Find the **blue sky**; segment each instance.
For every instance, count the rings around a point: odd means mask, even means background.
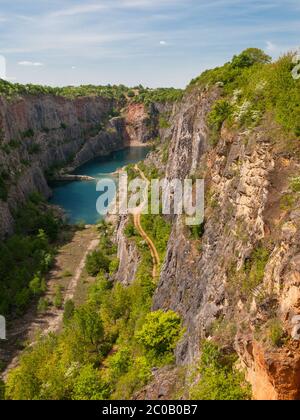
[[[235,54],[248,47],[261,47],[274,57],[300,45],[300,0],[97,0],[0,0],[0,52],[7,60],[7,75],[12,80],[53,85],[122,83],[133,86],[141,83],[150,87],[165,86],[174,86],[183,87],[203,70],[220,65],[227,61]]]

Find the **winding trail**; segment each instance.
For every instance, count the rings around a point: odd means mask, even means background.
[[[152,240],[144,230],[141,223],[141,216],[143,205],[142,203],[141,208],[141,212],[134,214],[134,225],[136,229],[144,240],[146,241],[150,250],[153,262],[153,268],[152,275],[154,279],[158,279],[159,275],[160,257],[153,241]],[[135,165],[135,169],[146,182],[149,183],[149,181],[146,177],[142,170],[137,166],[139,165]]]

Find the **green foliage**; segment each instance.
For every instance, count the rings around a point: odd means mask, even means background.
[[[33,129],[29,128],[31,129],[28,129],[21,133],[21,136],[23,139],[30,138],[34,137],[34,133]]]
[[[242,294],[245,299],[251,298],[257,287],[262,284],[263,278],[264,278],[265,270],[267,264],[270,256],[270,251],[261,244],[258,245],[251,254],[245,261],[243,266],[241,270],[236,271],[234,263],[228,271],[228,278],[234,293],[238,290],[240,295]]]
[[[106,400],[109,396],[109,386],[105,383],[101,383],[101,376],[99,372],[96,371],[92,363],[81,368],[80,372],[74,383],[72,394],[72,400]]]
[[[30,196],[29,200],[26,205],[22,206],[15,215],[16,227],[16,232],[21,235],[37,235],[41,229],[44,231],[47,236],[51,241],[55,241],[57,239],[59,231],[61,227],[61,223],[55,216],[52,210],[44,203],[42,198],[38,194],[34,194]]]
[[[189,90],[195,86],[211,86],[217,84],[223,88],[222,90],[224,97],[222,100],[230,102],[232,106],[232,113],[229,114],[229,118],[232,119],[242,126],[250,127],[258,124],[265,112],[270,112],[274,114],[277,121],[282,127],[296,137],[300,135],[300,110],[298,105],[300,101],[300,81],[293,78],[291,73],[294,66],[292,59],[292,54],[285,55],[276,62],[271,64],[269,57],[262,51],[255,49],[249,49],[234,57],[232,61],[221,67],[206,71],[190,83]]]
[[[49,300],[46,298],[41,297],[39,300],[37,308],[38,312],[42,314],[48,311],[50,304]]]
[[[75,312],[75,305],[73,301],[74,300],[68,300],[65,302],[64,309],[63,320],[65,325],[72,319]]]
[[[284,340],[285,334],[283,329],[282,324],[279,319],[274,319],[268,322],[268,337],[272,345],[276,347],[280,347],[284,344]]]
[[[117,272],[118,270],[120,261],[118,261],[120,260],[116,257],[112,259],[109,265],[109,273],[111,276]]]
[[[32,194],[28,203],[21,208],[15,215],[16,225],[16,234],[12,236],[7,240],[0,243],[0,313],[4,315],[12,314],[18,316],[22,314],[30,302],[31,298],[39,296],[45,292],[46,286],[44,276],[52,266],[54,255],[54,248],[52,243],[56,239],[60,225],[60,221],[55,218],[52,212],[42,201],[38,194]]]
[[[53,303],[56,308],[61,309],[63,305],[63,299],[62,288],[59,286],[57,286],[56,289]]]
[[[246,281],[244,285],[244,289],[248,290],[252,290],[256,288],[263,281],[265,270],[266,265],[268,261],[270,254],[267,249],[260,245],[253,252],[248,260],[246,260],[244,268],[246,276]]]
[[[300,193],[300,177],[296,177],[292,179],[291,180],[291,185],[290,185],[293,192],[296,193]]]
[[[5,384],[2,380],[1,378],[0,380],[0,401],[5,399]]]
[[[294,207],[295,203],[296,203],[297,197],[293,192],[293,194],[289,193],[285,193],[281,198],[280,202],[280,206],[281,210],[289,211],[290,210]]]
[[[201,239],[204,234],[205,230],[205,222],[202,223],[194,226],[190,226],[190,231],[193,238],[194,239]]]
[[[160,310],[158,311],[149,313],[146,317],[143,327],[136,334],[137,341],[143,345],[147,352],[148,357],[155,363],[162,364],[172,361],[173,357],[173,351],[182,333],[181,319],[175,312],[171,311],[165,312]]]
[[[199,373],[201,376],[200,382],[191,389],[190,394],[191,399],[198,400],[247,400],[251,398],[251,393],[250,386],[245,381],[244,374],[236,370],[234,364],[235,358],[231,356],[226,356],[222,354],[217,345],[211,342],[205,341],[202,345],[202,353],[199,368]]]
[[[64,329],[60,334],[40,338],[35,345],[27,349],[21,358],[19,367],[8,375],[5,399],[52,400],[83,400],[116,398],[127,399],[151,379],[151,370],[154,366],[153,350],[148,347],[147,331],[150,324],[152,334],[159,338],[159,350],[155,364],[171,361],[174,347],[181,330],[179,317],[173,313],[162,314],[155,328],[155,320],[147,316],[150,312],[152,303],[153,285],[151,274],[151,255],[147,247],[138,245],[141,256],[141,270],[134,281],[127,287],[109,280],[107,273],[101,270],[89,290],[87,303],[75,310],[73,302],[65,302]],[[102,223],[99,229],[106,238],[100,240],[103,253],[107,256],[111,251],[110,237],[111,233],[110,226]]]
[[[153,215],[150,214],[146,215],[142,215],[141,220],[142,226],[143,228],[154,242],[158,252],[160,256],[161,263],[163,262],[165,255],[171,231],[171,227],[170,223],[166,221],[164,217],[160,215]]]
[[[97,350],[104,337],[104,330],[103,323],[95,307],[90,304],[86,304],[81,307],[75,311],[74,318],[74,324],[77,328],[82,341],[95,346]]]
[[[131,90],[127,93],[127,95],[130,99],[131,98],[135,97],[135,92]]]
[[[102,86],[88,85],[60,87],[55,87],[36,85],[30,84],[24,85],[16,83],[11,83],[4,80],[0,79],[0,95],[5,97],[9,100],[13,100],[20,96],[29,95],[50,95],[71,98],[90,96],[99,96],[110,99],[116,99],[120,104],[124,104],[126,101],[125,95],[130,89],[123,85],[112,85]]]
[[[94,276],[95,276],[102,270],[109,272],[110,261],[109,260],[103,252],[99,249],[94,251],[88,255],[86,262],[86,269],[89,275]]]
[[[262,50],[255,48],[250,48],[245,50],[239,55],[235,56],[234,56],[231,63],[233,68],[245,68],[253,66],[255,64],[266,64],[271,62],[271,57],[265,54]]]
[[[128,237],[126,238],[130,238],[136,235],[136,232],[135,227],[132,221],[131,221],[129,222],[128,222],[124,230],[124,234]]]
[[[42,278],[40,273],[37,273],[34,277],[29,284],[29,288],[31,292],[34,296],[38,296],[46,292],[46,283],[44,278]]]
[[[232,107],[228,101],[223,99],[216,101],[213,106],[211,111],[208,116],[208,123],[214,134],[217,136],[222,127],[223,124],[225,120],[226,120],[231,116],[232,112]]]
[[[143,103],[148,106],[154,103],[170,103],[178,101],[182,99],[184,91],[180,89],[168,88],[160,88],[156,89],[144,89],[134,98],[134,102],[139,103]]]
[[[160,116],[159,119],[159,128],[164,129],[166,129],[170,127],[170,124],[168,119],[164,116]]]

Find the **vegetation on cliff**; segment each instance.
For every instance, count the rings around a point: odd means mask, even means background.
[[[251,389],[245,380],[243,372],[239,371],[235,365],[236,360],[236,356],[231,354],[224,354],[215,343],[208,341],[203,341],[201,350],[202,352],[200,362],[198,368],[198,372],[200,375],[200,379],[197,384],[192,387],[190,391],[190,398],[198,400],[246,400],[251,399]]]
[[[248,49],[233,58],[231,62],[227,63],[223,66],[205,72],[191,82],[189,89],[196,86],[212,86],[218,84],[223,93],[223,98],[215,104],[209,117],[210,126],[217,132],[221,127],[222,123],[226,120],[231,124],[235,123],[239,126],[253,127],[259,123],[266,112],[274,114],[276,121],[286,130],[290,132],[296,137],[300,137],[300,112],[298,104],[300,103],[300,80],[293,79],[292,72],[294,66],[292,54],[288,54],[273,63],[270,58],[259,49]]]

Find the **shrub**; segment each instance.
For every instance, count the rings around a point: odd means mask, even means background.
[[[208,122],[211,128],[216,129],[214,130],[218,131],[221,129],[222,125],[227,118],[231,115],[232,111],[232,107],[229,102],[223,99],[216,101],[213,106],[211,111],[208,116]]]
[[[234,366],[235,358],[231,356],[226,356],[222,354],[217,345],[211,342],[205,341],[202,345],[202,353],[199,368],[199,373],[201,377],[200,381],[190,391],[190,398],[196,400],[247,400],[251,398],[251,392],[250,387],[245,381],[244,374],[236,370]]]
[[[265,270],[266,265],[268,261],[270,254],[268,250],[261,245],[260,244],[253,252],[248,260],[246,260],[244,268],[246,276],[244,287],[245,290],[252,290],[258,286],[263,281]]]
[[[34,137],[34,133],[33,128],[32,130],[31,128],[27,130],[22,133],[22,138],[30,138]]]
[[[128,222],[124,230],[124,234],[129,238],[130,238],[136,235],[136,232],[134,224],[132,222]]]
[[[90,364],[81,368],[78,376],[75,381],[73,388],[72,395],[72,400],[103,400],[108,399],[109,395],[109,385],[102,380],[99,372]]]
[[[181,319],[175,312],[171,311],[165,312],[161,310],[149,313],[141,330],[136,333],[136,340],[143,345],[151,360],[153,358],[158,363],[163,363],[167,360],[172,362],[173,351],[182,333]]]
[[[62,308],[63,304],[63,300],[62,289],[60,286],[57,286],[55,294],[54,301],[53,303],[55,307],[59,309]]]
[[[296,177],[291,180],[291,188],[294,193],[299,193],[300,191],[300,177]]]
[[[269,322],[268,329],[268,337],[273,346],[277,347],[281,347],[283,345],[284,341],[284,336],[285,334],[281,323],[279,319],[274,319]]]
[[[159,128],[164,129],[166,129],[170,127],[170,124],[167,118],[163,116],[160,116],[159,121]]]
[[[43,314],[43,313],[47,312],[48,308],[49,308],[50,304],[49,300],[45,298],[40,298],[38,303],[38,307],[37,308],[39,313]]]
[[[41,278],[41,276],[39,272],[38,274],[36,274],[29,284],[29,288],[33,295],[37,296],[42,294],[45,293],[46,289],[46,283],[44,278]]]
[[[75,310],[75,305],[73,301],[74,300],[67,300],[65,303],[64,307],[64,311],[63,318],[64,324],[67,324],[73,317]]]
[[[101,250],[96,250],[91,253],[87,256],[86,265],[86,269],[89,275],[93,276],[94,277],[102,270],[106,271],[104,272],[109,272],[110,261]]]
[[[109,265],[109,274],[111,275],[115,274],[118,270],[119,266],[119,262],[120,262],[118,258],[117,257],[112,259]]]
[[[233,68],[241,68],[250,67],[254,65],[255,64],[266,64],[271,62],[271,57],[265,54],[262,50],[255,48],[249,48],[242,52],[240,55],[234,56],[231,63]]]

